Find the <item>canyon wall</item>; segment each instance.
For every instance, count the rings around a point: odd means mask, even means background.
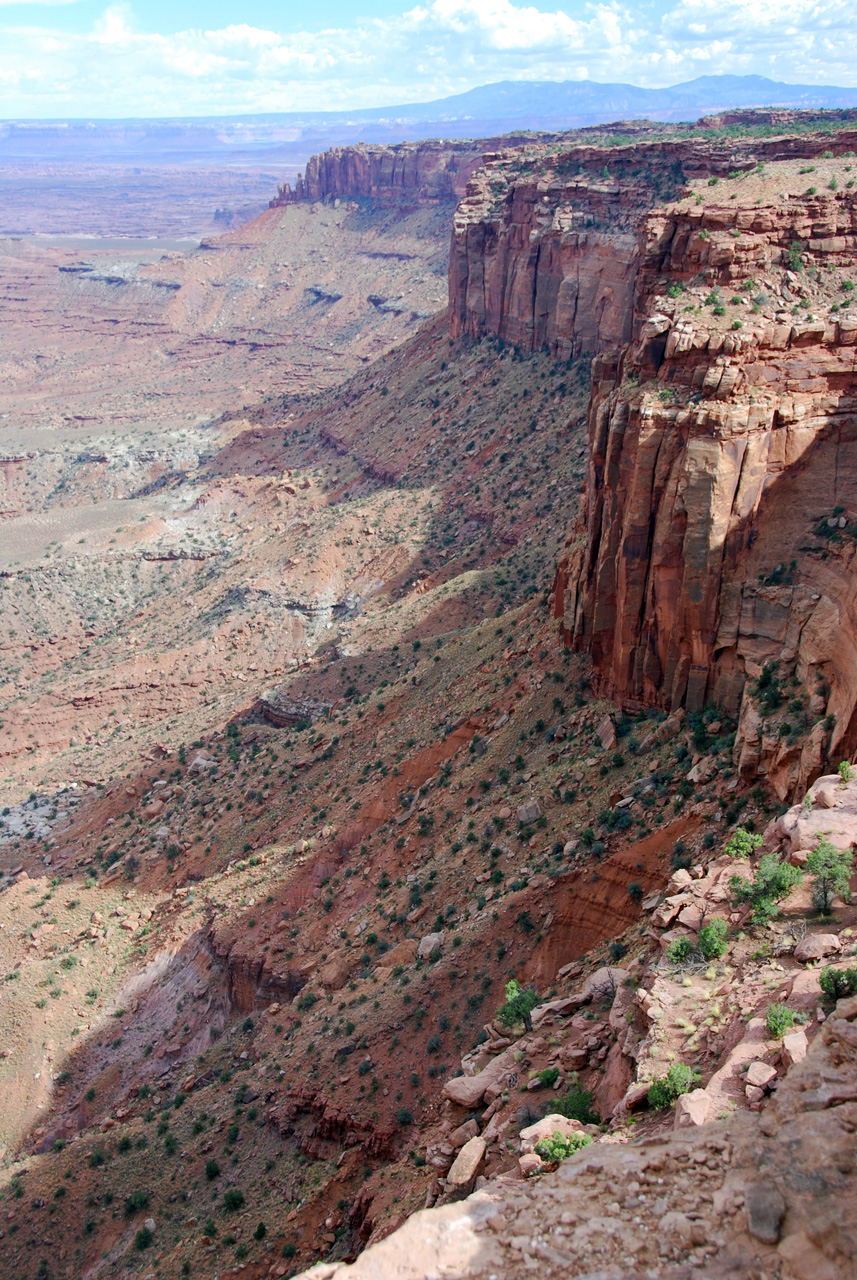
[[[827,191],[743,208],[686,206],[648,217],[642,230],[630,344],[595,360],[588,418],[591,449],[586,507],[557,575],[555,608],[568,644],[591,653],[600,687],[624,704],[700,710],[710,700],[741,716],[735,759],[745,777],[766,771],[784,796],[817,774],[827,753],[851,754],[857,746],[857,613],[854,561],[857,542],[857,308],[849,309],[850,281],[842,278],[857,265],[857,207],[853,194]],[[791,736],[765,723],[764,700],[748,696],[767,662],[799,683],[789,707],[808,733]],[[740,290],[745,280],[758,290],[756,305],[728,309],[709,289]]]
[[[464,193],[470,175],[482,164],[484,152],[493,150],[501,139],[456,141],[437,140],[421,143],[403,143],[396,146],[363,144],[333,148],[309,158],[304,174],[297,177],[294,188],[287,183],[278,188],[278,196],[270,202],[270,208],[299,202],[362,198],[375,200],[383,206],[431,202],[453,203]],[[510,136],[501,140],[506,145],[516,145],[523,137]]]
[[[688,137],[644,139],[625,146],[543,144],[485,154],[485,164],[474,172],[455,214],[450,259],[449,286],[450,329],[452,337],[496,335],[527,353],[546,347],[556,358],[573,358],[631,341],[635,281],[640,262],[639,229],[651,208],[673,197],[688,181],[750,171],[760,163],[809,158],[826,149],[839,156],[857,145],[857,132],[850,130],[823,138],[803,135],[765,139]]]

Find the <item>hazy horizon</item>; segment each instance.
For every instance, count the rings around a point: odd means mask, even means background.
[[[0,31],[5,53],[0,85],[0,118],[32,120],[66,118],[135,119],[353,110],[429,102],[496,82],[587,80],[662,88],[709,74],[761,75],[794,84],[857,87],[857,14],[840,0],[741,3],[737,0],[634,1],[622,10],[602,3],[516,4],[509,0],[437,0],[409,7],[393,0],[368,0],[356,11],[342,0],[325,0],[311,9],[264,0],[249,0],[238,9],[230,0],[169,6],[163,0],[105,5],[93,0],[0,0]]]

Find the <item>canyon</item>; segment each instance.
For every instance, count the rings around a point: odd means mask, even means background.
[[[319,156],[253,220],[184,254],[3,243],[4,396],[2,489],[3,809],[0,819],[0,1148],[0,1266],[9,1277],[274,1276],[582,1275],[850,1277],[857,1257],[853,1226],[855,1089],[853,844],[857,828],[854,556],[857,134],[847,117],[742,112],[688,126],[620,125],[563,134],[336,148]],[[847,867],[819,909],[812,860],[822,836]],[[767,916],[757,904],[767,857],[786,870]],[[685,1085],[663,1101],[675,1066]],[[555,1159],[554,1135],[577,1153]]]

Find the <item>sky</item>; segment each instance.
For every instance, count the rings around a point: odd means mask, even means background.
[[[857,86],[857,7],[848,0],[634,0],[630,2],[518,3],[513,0],[425,0],[413,6],[398,0],[317,0],[313,3],[275,3],[271,0],[139,0],[109,4],[93,0],[0,0],[0,118],[170,116],[343,109],[427,101],[495,81],[589,79],[655,87],[716,73],[759,74],[793,83]]]

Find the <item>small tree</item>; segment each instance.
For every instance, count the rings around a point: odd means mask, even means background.
[[[749,857],[762,843],[762,836],[739,827],[735,830],[725,846],[724,851],[727,856],[740,859]]]
[[[850,762],[846,761],[841,761],[838,767],[838,772],[843,786],[854,779],[854,770]]]
[[[754,923],[765,923],[778,914],[778,904],[801,880],[801,872],[789,863],[783,862],[773,854],[766,854],[761,859],[753,883],[738,875],[730,877],[729,888],[736,903],[751,903],[753,910]]]
[[[824,968],[819,980],[821,988],[828,1000],[834,1001],[857,994],[857,968],[850,968],[843,970],[837,970],[828,966]]]
[[[515,979],[511,979],[505,986],[506,1002],[498,1008],[496,1018],[502,1025],[510,1028],[522,1023],[526,1031],[532,1031],[531,1012],[538,1002],[538,995],[532,987],[521,988]]]
[[[837,895],[844,901],[850,901],[850,881],[853,865],[853,855],[851,850],[840,850],[829,841],[820,840],[818,846],[808,854],[806,866],[813,879],[812,898],[813,904],[822,914],[830,915],[834,899]]]
[[[727,949],[727,936],[728,928],[726,920],[715,918],[707,923],[699,930],[698,949],[706,959],[713,959],[721,957]]]
[[[681,1096],[692,1091],[698,1084],[699,1076],[687,1063],[675,1062],[669,1068],[665,1077],[655,1077],[650,1086],[647,1097],[648,1105],[655,1109],[661,1109],[671,1105]]]

